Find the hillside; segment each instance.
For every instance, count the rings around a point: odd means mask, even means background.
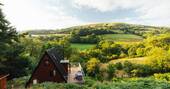
[[[136,42],[141,41],[144,39],[142,37],[137,35],[131,34],[103,34],[105,35],[101,35],[104,39],[113,40],[117,42]]]
[[[47,30],[49,31],[45,30],[31,30],[27,32],[30,34],[47,34],[51,33],[53,34],[58,33],[62,33],[69,34],[70,32],[80,30],[88,32],[88,30],[94,31],[93,30],[100,32],[102,31],[103,33],[127,33],[125,34],[130,33],[135,34],[142,35],[143,33],[156,31],[158,33],[163,33],[169,31],[170,31],[170,28],[166,27],[157,27],[153,26],[139,25],[135,24],[119,23],[100,23],[96,24],[90,24],[86,25],[78,26],[71,27],[57,30]],[[104,29],[105,32],[103,32]],[[97,32],[96,34],[98,34]]]
[[[128,44],[134,42],[139,42],[143,40],[147,35],[148,34],[155,34],[153,35],[159,34],[163,34],[170,31],[170,28],[166,27],[160,27],[141,25],[134,24],[120,23],[98,23],[96,24],[92,24],[77,26],[62,29],[54,30],[42,30],[44,29],[40,30],[31,30],[26,32],[29,34],[30,34],[35,37],[44,36],[57,36],[59,37],[74,34],[72,33],[76,34],[75,37],[71,37],[73,38],[73,41],[71,41],[72,45],[73,48],[77,48],[81,50],[82,50],[86,49],[91,48],[98,42],[100,42],[97,40],[98,38],[101,39],[101,38],[104,40],[112,40],[116,42],[127,43],[128,41]],[[90,37],[88,36],[93,34],[97,35],[96,36],[96,37]],[[78,38],[74,38],[77,37],[78,35]],[[74,40],[79,39],[76,41]],[[98,37],[95,39],[94,38]],[[92,41],[93,38],[94,40]]]
[[[84,29],[88,30],[86,29],[97,30],[110,30],[116,33],[140,33],[138,34],[145,32],[157,30],[158,31],[163,30],[161,29],[168,31],[166,30],[170,30],[170,28],[164,27],[147,26],[145,25],[130,24],[124,23],[99,23],[97,24],[92,24],[80,26],[70,27],[71,28],[62,29],[61,32],[63,32],[67,33],[73,30],[80,30],[78,29],[83,30],[81,29],[86,30]]]
[[[36,89],[47,89],[45,88],[54,89],[80,89],[80,87],[83,89],[94,89],[92,88],[101,89],[107,89],[111,88],[116,89],[113,87],[117,86],[117,89],[126,89],[127,87],[131,87],[128,89],[156,89],[156,87],[160,87],[163,89],[169,89],[170,75],[169,73],[170,69],[169,61],[170,63],[170,35],[164,32],[169,31],[169,28],[164,28],[138,25],[122,24],[119,27],[117,23],[108,28],[109,24],[105,28],[100,24],[96,25],[92,28],[88,25],[70,28],[68,28],[62,31],[58,31],[54,32],[54,30],[46,31],[41,30],[41,33],[36,32],[35,34],[23,34],[26,36],[20,36],[19,40],[24,48],[22,49],[24,50],[21,54],[21,59],[26,58],[24,66],[28,69],[20,70],[26,74],[20,73],[19,66],[12,66],[13,70],[15,70],[10,73],[12,77],[10,81],[8,81],[9,89],[13,84],[15,89],[23,88],[28,80],[33,71],[36,67],[42,54],[47,50],[53,47],[59,48],[61,52],[65,53],[64,56],[66,58],[71,62],[79,62],[81,65],[86,76],[84,76],[85,83],[80,86],[78,84],[66,83],[56,83],[46,82],[38,84],[31,86],[31,88]],[[22,65],[23,63],[22,61],[15,65]],[[129,85],[124,87],[123,85]],[[167,86],[169,88],[163,88]],[[19,51],[17,49],[15,52]],[[12,61],[8,61],[7,63]],[[17,47],[20,48],[20,46]]]

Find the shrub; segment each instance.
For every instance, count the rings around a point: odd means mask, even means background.
[[[149,59],[148,60],[148,64],[152,66],[152,68],[153,68],[157,71],[155,72],[159,72],[164,73],[169,71],[170,69],[170,54],[165,50],[161,48],[153,48],[155,49],[151,50]]]
[[[70,83],[57,83],[49,82],[46,82],[38,84],[32,86],[30,89],[89,89],[87,87],[82,85]]]
[[[132,76],[139,77],[145,77],[153,74],[153,70],[151,66],[142,64],[136,64],[135,63],[134,68],[131,72]]]
[[[163,80],[170,81],[170,73],[166,73],[164,74],[154,74],[154,78],[159,80]]]
[[[114,64],[115,68],[119,70],[123,69],[123,67],[122,63],[118,62],[119,63]]]
[[[125,61],[123,64],[123,71],[124,69],[126,73],[127,72],[129,74],[131,74],[131,72],[134,68],[132,67],[134,67],[132,63],[128,61]]]
[[[86,68],[88,69],[86,69],[88,74],[93,75],[93,76],[97,74],[99,70],[99,65],[100,61],[99,60],[95,58],[91,58],[87,63]]]
[[[85,83],[84,84],[85,86],[90,87],[94,85],[96,81],[93,79],[89,77],[85,77],[84,80],[85,78]]]
[[[105,83],[96,83],[93,87],[93,89],[168,89],[170,88],[170,84],[167,82],[161,81],[157,81],[153,79],[149,78],[139,78],[133,79],[129,78],[131,79],[126,79],[126,80],[124,79],[119,81],[115,81],[108,83],[103,82]]]
[[[109,64],[107,67],[107,72],[109,76],[109,79],[111,79],[114,75],[116,69],[115,68],[114,64]]]
[[[88,89],[88,88],[82,85],[75,84],[71,83],[73,84],[69,83],[65,83],[67,84],[64,84],[64,89]],[[49,89],[50,89],[50,88],[49,87]]]
[[[26,80],[27,82],[30,77],[31,76],[29,76],[23,76],[25,77],[15,78],[11,80],[9,80],[7,85],[8,89],[11,89],[12,84],[14,88],[16,87],[20,89],[24,89],[26,82]]]

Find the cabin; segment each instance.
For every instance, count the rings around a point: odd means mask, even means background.
[[[52,82],[61,83],[74,82],[69,80],[74,80],[75,83],[75,79],[70,79],[73,78],[75,78],[71,76],[75,76],[72,74],[78,71],[81,71],[82,70],[80,66],[78,67],[80,68],[75,71],[73,71],[71,72],[72,69],[70,64],[69,61],[70,60],[65,60],[64,57],[64,52],[61,52],[63,51],[56,49],[58,48],[51,48],[47,50],[46,50],[44,54],[40,60],[37,66],[34,70],[30,78],[26,84],[26,87],[28,87],[34,84],[45,82]],[[80,81],[76,80],[78,81],[76,82],[81,82],[84,80]]]
[[[7,77],[10,75],[0,75],[0,89],[7,89]]]

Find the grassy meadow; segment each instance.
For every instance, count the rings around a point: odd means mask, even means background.
[[[130,44],[142,41],[144,39],[142,37],[137,35],[131,34],[106,34],[102,35],[98,35],[100,36],[104,39],[102,40],[110,40],[114,41],[119,44]],[[76,48],[80,50],[83,50],[92,48],[97,44],[92,44],[78,43],[72,43],[71,46],[72,48]]]
[[[77,43],[73,43],[72,42],[71,47],[74,48],[81,50],[89,49],[95,47],[96,44],[83,44]]]
[[[115,40],[113,41],[120,42],[136,42],[141,41],[144,39],[140,36],[139,36],[132,34],[104,34],[106,35],[101,35],[104,39]]]

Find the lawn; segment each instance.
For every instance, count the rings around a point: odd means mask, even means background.
[[[84,50],[87,49],[92,48],[97,44],[84,44],[76,43],[72,43],[71,46],[72,48],[76,48],[80,50]]]
[[[123,44],[126,43],[128,44],[134,42],[139,42],[143,40],[144,39],[140,36],[135,35],[131,34],[106,34],[104,35],[100,35],[105,39],[109,39],[113,40],[117,43],[120,43],[120,45],[123,41]],[[95,44],[90,44],[76,43],[72,43],[71,46],[72,48],[76,48],[80,50],[83,50],[91,48],[95,46]]]
[[[106,34],[104,35],[100,35],[105,39],[109,39],[119,42],[138,42],[142,40],[143,38],[140,36],[139,36],[132,34]]]

